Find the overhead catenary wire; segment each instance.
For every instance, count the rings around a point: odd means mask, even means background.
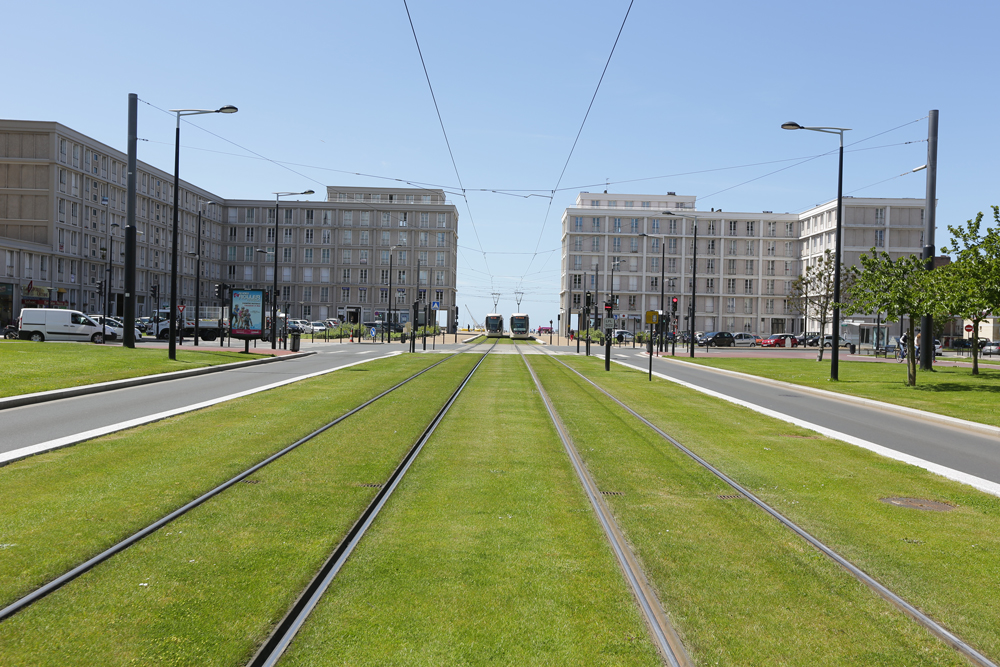
[[[553,195],[558,189],[564,176],[590,113],[617,46],[631,10],[634,0],[630,0],[628,8],[622,21],[621,25],[593,94],[568,155],[555,186],[552,190]],[[554,199],[550,197],[540,229],[535,249],[536,254],[541,242]],[[534,260],[534,255],[524,271],[527,272]]]

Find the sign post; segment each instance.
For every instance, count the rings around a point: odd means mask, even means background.
[[[659,321],[659,312],[654,310],[650,310],[645,312],[645,323],[650,325],[649,330],[649,338],[647,342],[647,350],[649,358],[649,382],[652,378],[653,339],[654,325],[658,325]]]

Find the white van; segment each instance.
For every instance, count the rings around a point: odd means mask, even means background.
[[[26,308],[21,310],[19,318],[19,339],[39,342],[47,340],[60,341],[89,341],[102,344],[104,336],[100,325],[79,311],[62,309]]]

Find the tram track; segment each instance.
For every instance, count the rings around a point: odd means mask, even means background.
[[[251,660],[247,663],[247,667],[271,667],[276,664],[317,605],[328,588],[397,487],[412,464],[475,373],[495,346],[495,342],[470,371],[417,439],[414,444],[337,546],[333,552],[296,600],[292,606]]]
[[[600,490],[588,471],[567,430],[538,377],[519,346],[515,344],[515,348],[529,372],[591,505],[606,536],[649,629],[654,642],[662,658],[672,667],[687,667],[693,664],[676,632],[667,618],[664,610],[610,510],[603,500]]]
[[[473,344],[452,354],[406,378],[303,437],[205,492],[201,495],[128,536],[11,603],[0,610],[0,623],[54,592],[89,571],[163,528],[167,525],[259,471],[347,419],[368,407],[422,375],[477,346]]]
[[[695,462],[792,532],[804,540],[878,595],[972,663],[980,667],[998,667],[997,663],[991,660],[960,638],[837,552],[754,494],[748,489],[661,429],[637,411],[574,368],[547,351],[542,351],[545,355],[573,373],[635,418],[672,446]]]

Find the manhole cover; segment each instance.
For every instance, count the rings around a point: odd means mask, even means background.
[[[889,504],[892,504],[897,506],[930,511],[946,512],[954,509],[951,505],[931,500],[917,498],[897,497],[883,498],[879,501]]]
[[[601,493],[606,496],[625,496],[624,492],[612,491],[602,491]]]
[[[718,495],[717,498],[720,499],[726,500],[727,499],[742,499],[743,497],[742,495],[738,494],[734,494],[730,495]]]

